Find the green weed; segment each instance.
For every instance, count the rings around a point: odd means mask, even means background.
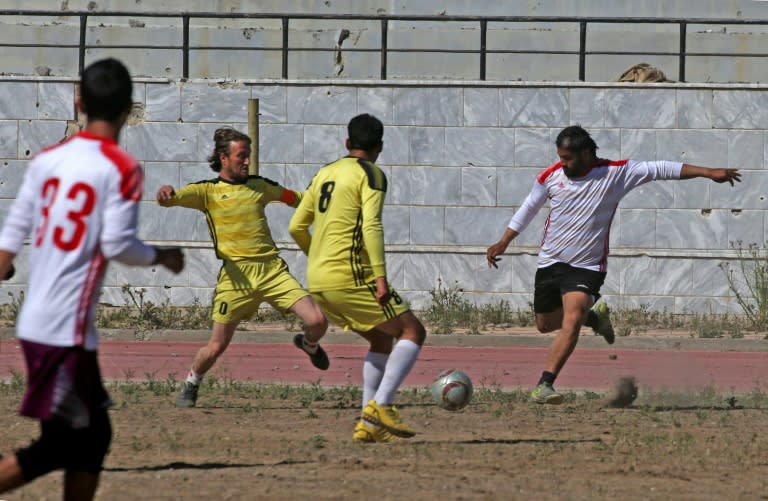
[[[735,297],[736,301],[755,329],[762,331],[768,330],[768,250],[764,243],[762,247],[755,243],[750,243],[745,248],[741,241],[731,242],[731,247],[736,249],[738,256],[735,263],[721,263],[720,267],[725,273],[729,288]]]
[[[0,306],[0,320],[9,321],[14,323],[20,311],[24,301],[24,292],[22,289],[17,297],[13,292],[8,292],[8,296],[11,298],[9,302]]]
[[[420,314],[432,333],[439,334],[449,334],[461,331],[471,334],[479,334],[495,328],[526,327],[535,325],[535,316],[531,304],[526,308],[515,310],[509,302],[502,299],[491,303],[478,305],[467,299],[463,289],[456,283],[450,287],[445,287],[439,279],[437,287],[429,292],[431,301]],[[666,310],[658,311],[652,310],[648,304],[642,304],[638,307],[626,309],[613,309],[611,314],[614,328],[618,336],[641,334],[650,330],[679,330],[688,331],[692,337],[705,338],[743,338],[746,330],[754,329],[755,323],[747,317],[727,313],[723,314],[675,314]],[[768,274],[768,262],[764,273]]]
[[[306,443],[310,446],[317,449],[321,449],[326,447],[328,441],[326,437],[322,435],[314,435],[308,439]]]

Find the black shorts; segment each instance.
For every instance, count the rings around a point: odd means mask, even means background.
[[[61,469],[77,472],[86,472],[96,474],[100,472],[112,438],[112,429],[107,410],[102,408],[92,412],[89,425],[84,428],[73,428],[66,422],[57,418],[41,421],[41,436],[29,446],[16,451],[17,459],[25,480],[28,482],[51,471]]]
[[[595,301],[600,297],[599,291],[605,280],[606,272],[599,272],[576,267],[563,263],[556,263],[547,267],[538,269],[535,276],[534,309],[535,313],[550,313],[563,307],[562,297],[566,292],[580,291],[594,297]]]

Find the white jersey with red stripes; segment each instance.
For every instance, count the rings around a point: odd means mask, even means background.
[[[81,133],[36,155],[29,164],[23,183],[0,233],[0,249],[18,254],[26,238],[30,239],[28,286],[21,312],[17,320],[17,336],[21,339],[56,346],[83,346],[91,351],[97,348],[98,338],[94,323],[95,309],[108,258],[123,254],[132,256],[133,264],[150,264],[155,257],[155,249],[136,240],[137,211],[142,189],[143,173],[138,163],[112,140],[85,132]]]
[[[683,163],[664,161],[642,161],[626,160],[614,161],[599,159],[596,165],[582,176],[570,178],[563,171],[561,162],[552,165],[538,175],[531,192],[510,221],[509,228],[520,233],[526,228],[539,210],[549,201],[551,209],[545,224],[543,237],[538,259],[538,267],[543,268],[558,262],[596,271],[606,271],[609,242],[610,227],[619,202],[629,191],[652,180],[679,179]]]

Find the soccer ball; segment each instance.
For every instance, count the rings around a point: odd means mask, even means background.
[[[464,372],[454,369],[449,369],[440,373],[435,381],[431,384],[431,393],[434,400],[439,407],[451,411],[456,411],[462,409],[470,402],[473,391],[473,386],[471,380]]]

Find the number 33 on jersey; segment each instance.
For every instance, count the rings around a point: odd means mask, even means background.
[[[38,154],[30,161],[20,190],[10,209],[1,238],[3,247],[17,254],[22,250],[24,240],[30,236],[29,259],[38,264],[29,270],[27,300],[17,327],[19,338],[61,346],[84,343],[88,349],[93,349],[98,341],[95,332],[90,332],[98,292],[105,272],[108,256],[119,254],[134,242],[143,175],[140,166],[112,140],[83,131],[69,139]],[[149,251],[143,248],[138,251],[143,255]]]

